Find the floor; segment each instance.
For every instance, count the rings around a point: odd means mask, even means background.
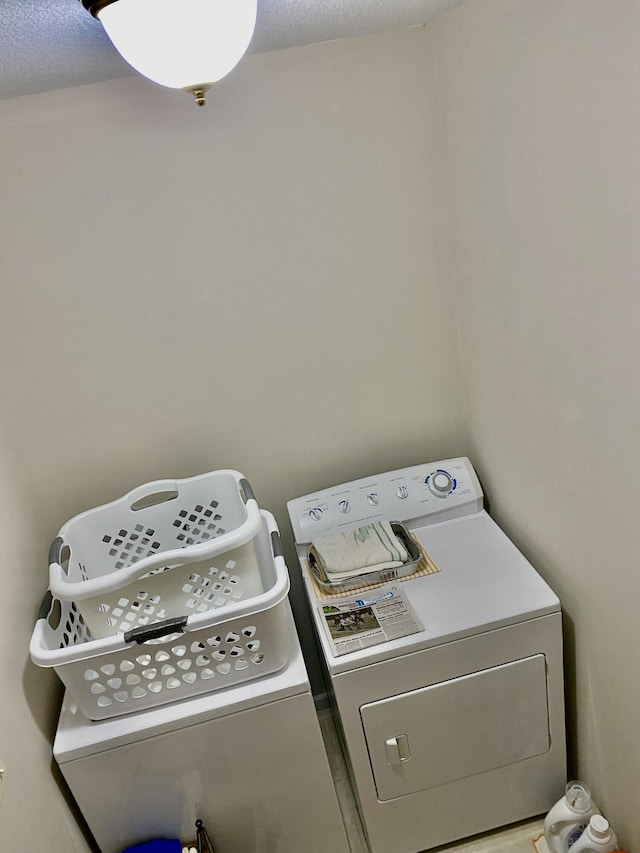
[[[330,709],[324,708],[318,711],[318,717],[325,744],[342,814],[346,829],[351,853],[368,853],[368,848],[362,828]],[[513,825],[504,829],[438,848],[436,853],[535,853],[531,840],[541,834],[543,822],[541,818]]]

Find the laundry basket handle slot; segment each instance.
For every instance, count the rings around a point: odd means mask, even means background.
[[[36,622],[45,621],[51,629],[55,632],[58,628],[62,619],[62,609],[60,601],[53,596],[49,589],[43,598],[38,611]]]
[[[139,499],[130,505],[130,509],[135,512],[160,505],[160,504],[175,500],[179,495],[178,490],[166,490],[168,491],[157,492]]]
[[[187,622],[188,617],[184,616],[170,619],[157,623],[151,626],[141,626],[125,633],[124,638],[125,643],[135,642],[141,644],[153,639],[158,639],[166,635],[178,632],[182,633]]]
[[[272,531],[271,534],[272,551],[273,551],[274,558],[283,557],[283,551],[280,536],[277,531]]]
[[[62,537],[58,536],[52,542],[49,551],[49,565],[61,563],[61,555],[62,549],[64,545],[64,541]]]
[[[65,576],[68,576],[71,554],[71,550],[62,537],[58,536],[53,541],[50,547],[49,554],[49,566],[58,565]]]
[[[37,620],[46,619],[49,615],[52,609],[54,599],[52,593],[48,590],[44,596],[41,603],[38,611]]]
[[[255,496],[252,488],[249,482],[245,477],[240,480],[240,485],[244,494],[245,499],[245,503],[250,500],[255,500]]]
[[[131,491],[126,497],[128,501],[130,510],[135,512],[153,507],[176,499],[179,495],[178,484],[174,481],[157,481],[145,484]]]

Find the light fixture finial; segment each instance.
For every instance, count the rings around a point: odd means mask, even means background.
[[[203,85],[194,87],[189,90],[194,95],[195,101],[198,106],[204,106],[206,103],[206,92],[212,87],[209,85]]]

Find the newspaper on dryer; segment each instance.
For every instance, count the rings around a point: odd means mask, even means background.
[[[396,584],[389,584],[369,591],[363,590],[350,596],[337,600],[333,597],[320,599],[318,605],[324,618],[325,629],[335,655],[339,656],[422,631],[423,627],[409,601]]]

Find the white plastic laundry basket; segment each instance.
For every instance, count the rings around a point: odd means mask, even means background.
[[[141,625],[132,619],[130,631],[96,639],[77,603],[57,600],[47,593],[31,638],[30,653],[36,665],[54,668],[84,714],[95,721],[189,697],[260,677],[283,668],[289,658],[289,637],[283,612],[289,587],[289,577],[282,553],[277,525],[271,513],[259,511],[260,528],[251,541],[230,553],[242,551],[241,562],[231,569],[222,569],[229,561],[229,553],[190,564],[186,569],[195,577],[182,585],[192,587],[186,595],[199,604],[175,618],[160,619],[158,611],[148,614],[148,623]],[[162,573],[162,578],[179,575],[185,566]],[[213,600],[206,601],[209,589],[220,583]],[[137,599],[143,609],[149,598]],[[245,590],[240,597],[234,597],[235,590]],[[198,589],[205,590],[199,597],[193,593]],[[206,603],[210,609],[199,609]],[[220,580],[225,571],[229,576]]]
[[[222,470],[185,479],[156,481],[143,485],[117,500],[78,515],[65,524],[52,544],[49,559],[49,586],[53,595],[61,600],[78,602],[118,590],[156,570],[202,560],[244,544],[258,533],[261,522],[259,509],[248,482],[238,471]],[[146,581],[150,588],[154,582]]]

